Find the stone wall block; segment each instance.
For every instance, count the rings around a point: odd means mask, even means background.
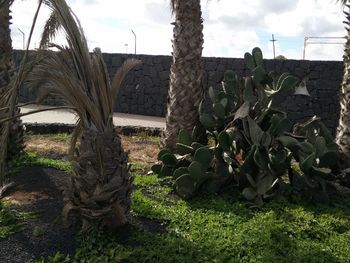
[[[311,97],[306,99],[301,96],[295,96],[291,93],[287,94],[282,94],[274,99],[274,106],[283,110],[287,110],[294,120],[298,120],[313,114],[317,114],[327,119],[327,126],[334,130],[337,125],[339,116],[339,91],[343,74],[343,63],[338,61],[272,60],[265,60],[264,63],[267,71],[274,71],[276,76],[284,72],[288,72],[300,78],[310,73],[307,80],[307,87]],[[158,116],[164,116],[166,112],[166,105],[169,83],[169,76],[172,59],[170,56],[158,56],[123,54],[110,54],[104,53],[103,56],[105,60],[109,74],[113,76],[122,63],[128,58],[136,58],[142,60],[142,64],[131,71],[127,76],[117,99],[115,110],[126,113],[139,114]],[[226,70],[232,70],[240,76],[246,76],[252,73],[247,69],[242,58],[210,58],[206,57],[202,59],[204,68],[202,84],[207,99],[207,91],[210,86],[219,89]],[[20,91],[20,102],[26,102],[35,99],[38,93],[38,89],[27,90],[23,88]],[[13,56],[15,62],[18,66],[23,55],[23,51],[14,51]],[[51,97],[45,102],[51,105],[59,105],[63,102],[57,97]],[[204,104],[209,112],[210,101],[206,99]]]

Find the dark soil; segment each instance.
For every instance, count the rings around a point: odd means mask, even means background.
[[[21,212],[32,212],[37,213],[37,217],[26,219],[22,230],[0,241],[0,263],[5,263],[26,262],[30,261],[35,262],[43,258],[55,255],[58,252],[65,255],[74,255],[76,246],[75,235],[76,231],[72,228],[67,228],[63,223],[61,214],[63,206],[63,200],[62,191],[68,182],[68,173],[51,168],[27,167],[12,179],[17,184],[6,193],[4,200],[12,204],[11,208]],[[132,245],[137,245],[134,240],[130,242],[128,238],[134,227],[143,231],[154,233],[162,234],[166,232],[166,225],[162,222],[141,217],[130,216],[128,225],[118,229],[118,235],[121,243]],[[34,233],[37,228],[40,231],[40,235]]]
[[[76,232],[74,229],[65,227],[61,215],[63,203],[62,189],[68,184],[68,173],[51,168],[29,167],[25,167],[24,170],[12,178],[16,185],[7,192],[4,200],[12,204],[11,208],[18,211],[38,213],[37,217],[26,220],[22,230],[0,241],[0,263],[37,261],[54,255],[58,252],[65,255],[74,255],[75,250],[78,245],[75,240]],[[50,158],[63,160],[67,158],[67,153],[69,142],[55,139],[46,136],[38,135],[33,135],[26,138],[26,149],[41,156]],[[129,156],[130,160],[136,162],[150,163],[154,162],[158,146],[156,142],[141,142],[142,138],[135,138],[132,136],[122,136],[124,149],[131,152]],[[130,232],[135,228],[154,233],[162,234],[167,231],[164,223],[142,217],[130,216],[129,220],[129,224],[118,230],[118,237],[121,237],[121,242],[127,243]]]
[[[4,199],[12,203],[15,210],[21,211],[38,213],[37,217],[26,220],[22,231],[12,235],[5,239],[0,241],[0,263],[11,262],[23,262],[39,260],[55,254],[59,251],[64,254],[74,254],[75,248],[75,231],[71,228],[66,228],[62,222],[61,213],[63,205],[62,193],[61,189],[67,182],[68,178],[67,173],[53,169],[32,167],[28,167],[13,178],[17,185],[9,191]],[[35,230],[39,230],[39,234],[35,233]]]

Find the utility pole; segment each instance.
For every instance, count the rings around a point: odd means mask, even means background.
[[[136,56],[136,46],[137,42],[136,39],[137,41],[136,35],[133,30],[130,31],[133,33],[134,37],[134,53]]]
[[[275,60],[275,42],[278,40],[274,39],[274,34],[272,34],[272,40],[269,40],[272,42],[273,46],[273,56]]]

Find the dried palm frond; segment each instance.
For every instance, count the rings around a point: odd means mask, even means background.
[[[12,119],[18,113],[16,105],[17,104],[18,92],[20,86],[23,82],[24,78],[28,72],[26,65],[28,54],[28,50],[33,32],[41,6],[43,0],[40,0],[34,17],[29,36],[27,43],[27,48],[23,58],[20,65],[18,72],[11,77],[8,84],[6,91],[1,94],[0,103],[0,108],[4,108],[7,107],[7,110],[0,115],[1,119],[5,119],[7,118]],[[10,137],[10,130],[16,127],[9,122],[5,122],[0,125],[0,188],[1,193],[5,193],[2,191],[10,185],[5,183],[5,170],[8,151],[6,145],[7,147]],[[14,2],[10,0],[5,0],[0,2],[1,13],[5,12],[9,12],[9,6]],[[1,8],[5,8],[6,6],[6,10]],[[9,15],[8,13],[3,15]]]
[[[115,101],[116,99],[122,84],[122,82],[129,71],[136,65],[140,64],[140,61],[139,61],[135,59],[128,59],[123,63],[116,73],[112,81],[112,94],[110,97],[111,100]]]
[[[341,3],[342,6],[344,6],[350,1],[346,0],[337,0],[335,1]]]
[[[42,33],[40,45],[39,47],[42,48],[47,48],[51,38],[52,40],[56,35],[56,34],[60,27],[60,25],[58,22],[56,18],[57,16],[58,15],[53,12],[52,12],[45,25],[44,29]]]
[[[73,107],[79,118],[77,127],[73,134],[72,145],[74,149],[72,178],[70,187],[64,191],[65,197],[64,215],[67,219],[71,215],[78,215],[82,220],[84,228],[88,227],[91,221],[97,221],[109,226],[118,226],[124,224],[130,208],[131,178],[128,169],[127,156],[122,147],[119,136],[113,125],[113,113],[114,103],[124,77],[131,69],[141,62],[137,60],[127,60],[120,68],[111,82],[100,49],[96,48],[90,56],[85,36],[79,21],[64,0],[43,0],[52,12],[44,28],[41,47],[55,47],[58,51],[42,49],[38,51],[38,62],[28,77],[30,85],[40,84],[44,92],[39,99],[39,103],[50,94],[56,95],[62,98],[66,106]],[[56,34],[60,29],[66,37],[67,46],[61,46],[51,43],[52,39]]]

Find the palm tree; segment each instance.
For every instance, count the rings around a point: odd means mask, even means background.
[[[95,49],[90,57],[86,39],[78,19],[64,0],[44,0],[44,4],[48,6],[51,12],[43,31],[41,45],[37,59],[38,63],[33,69],[28,78],[30,85],[41,84],[44,91],[43,96],[37,100],[41,101],[49,94],[54,94],[63,98],[66,105],[74,108],[79,119],[73,138],[72,148],[74,149],[73,162],[73,170],[69,187],[64,192],[64,199],[65,203],[63,213],[66,219],[73,217],[82,221],[83,229],[87,229],[93,222],[98,222],[105,226],[112,228],[125,224],[129,213],[131,201],[131,184],[132,178],[129,172],[127,161],[127,156],[122,147],[120,138],[113,124],[113,105],[119,89],[124,78],[131,68],[139,64],[138,60],[129,60],[124,63],[111,82],[100,49]],[[64,32],[68,46],[60,46],[49,42],[60,28]],[[48,51],[45,47],[55,47],[60,52]]]
[[[171,0],[171,5],[175,18],[172,44],[173,50],[172,54],[173,58],[170,73],[170,81],[168,97],[166,120],[166,126],[162,140],[162,146],[167,148],[174,149],[178,138],[179,129],[184,129],[191,131],[199,122],[198,106],[203,98],[203,90],[201,85],[203,70],[202,54],[203,44],[203,21],[201,15],[201,9],[200,0]]]
[[[350,165],[350,27],[350,13],[344,12],[346,15],[346,19],[345,23],[347,26],[346,28],[347,32],[346,41],[344,49],[343,61],[344,63],[344,72],[343,79],[341,87],[340,96],[340,103],[341,109],[339,123],[336,136],[336,141],[342,153],[345,165]],[[344,6],[350,7],[349,5],[345,5],[349,2],[346,0],[337,0]]]
[[[7,90],[11,77],[13,73],[12,49],[12,42],[10,32],[11,34],[10,27],[10,18],[11,20],[10,11],[10,7],[13,1],[7,0],[1,0],[0,11],[0,97]]]
[[[0,101],[1,108],[8,106],[6,100],[5,102],[6,94],[10,89],[10,82],[14,79],[15,73],[15,68],[12,56],[12,44],[10,27],[11,19],[10,10],[13,0],[1,0],[0,3],[0,97],[1,103]],[[2,145],[7,145],[7,147],[2,147],[0,155],[0,188],[4,186],[6,165],[11,160],[17,156],[24,149],[23,136],[23,126],[20,118],[15,118],[9,123],[3,124],[0,128],[0,132],[2,136],[6,137],[6,139]],[[19,113],[19,108],[15,106],[14,113]],[[15,94],[15,104],[17,101],[17,95]],[[10,113],[8,108],[6,114]],[[1,114],[5,114],[3,110]],[[1,194],[4,190],[2,188]]]

